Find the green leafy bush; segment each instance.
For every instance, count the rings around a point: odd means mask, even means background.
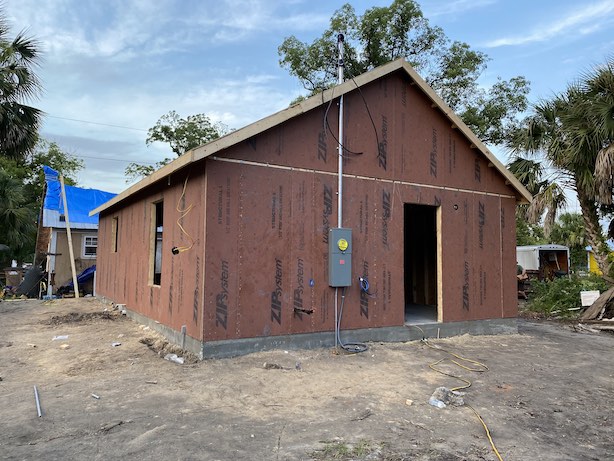
[[[542,313],[548,316],[554,313],[565,317],[577,314],[577,311],[570,311],[567,309],[581,307],[580,294],[581,291],[599,290],[601,293],[608,288],[606,283],[601,277],[592,274],[585,276],[581,276],[573,275],[570,277],[557,278],[551,281],[540,282],[536,281],[531,281],[532,293],[526,309],[536,312]]]

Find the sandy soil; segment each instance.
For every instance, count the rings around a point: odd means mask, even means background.
[[[467,406],[436,408],[426,403],[436,387],[463,385],[460,381],[431,370],[428,365],[443,358],[447,359],[436,366],[473,382],[464,400],[479,412],[490,431],[503,460],[614,460],[614,395],[613,334],[578,334],[565,325],[521,321],[519,335],[469,337],[429,341],[433,344],[488,365],[489,370],[478,374],[453,365],[448,354],[419,343],[370,344],[369,352],[355,355],[334,355],[330,349],[265,352],[229,359],[180,364],[172,363],[151,349],[165,345],[154,334],[123,316],[103,310],[109,306],[90,300],[10,301],[0,302],[0,459],[91,460],[307,460],[314,459],[403,460],[496,460],[481,423]],[[43,416],[38,418],[32,386],[37,385]],[[51,340],[65,334],[66,340]]]

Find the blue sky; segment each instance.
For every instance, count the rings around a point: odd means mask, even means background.
[[[45,58],[39,71],[44,87],[44,95],[32,104],[47,112],[42,129],[43,137],[56,142],[66,151],[84,159],[86,167],[79,175],[79,185],[117,192],[127,187],[123,173],[128,161],[155,162],[169,155],[169,149],[163,144],[145,145],[146,131],[165,113],[173,109],[183,116],[202,113],[233,128],[239,128],[286,107],[297,95],[305,93],[298,82],[279,66],[277,48],[286,36],[293,35],[303,41],[312,42],[326,27],[333,12],[343,5],[344,1],[286,0],[4,0],[4,7],[14,33],[25,28],[41,42]],[[506,79],[522,74],[532,82],[530,99],[534,102],[563,90],[567,83],[614,54],[614,0],[532,0],[424,0],[419,2],[430,23],[442,27],[450,39],[463,41],[489,55],[491,60],[480,82],[488,86],[499,76]],[[392,0],[350,1],[360,15],[369,7],[389,5]],[[495,150],[505,163],[504,154]]]

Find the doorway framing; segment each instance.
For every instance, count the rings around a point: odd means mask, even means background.
[[[442,222],[442,214],[441,205],[428,205],[417,203],[404,203],[403,240],[404,300],[404,324],[429,323],[443,323],[443,286],[442,282],[443,274],[442,259],[443,255]],[[409,225],[412,221],[419,227],[418,231],[421,238],[413,243]],[[415,267],[426,267],[426,272],[421,272],[420,276],[416,275]],[[421,285],[419,294],[415,290],[417,282]],[[428,284],[434,278],[436,284]],[[416,310],[412,314],[412,305]]]

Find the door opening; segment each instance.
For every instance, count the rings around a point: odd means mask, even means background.
[[[410,204],[404,204],[404,280],[405,302],[405,323],[436,323],[438,319],[437,241],[437,206]]]

